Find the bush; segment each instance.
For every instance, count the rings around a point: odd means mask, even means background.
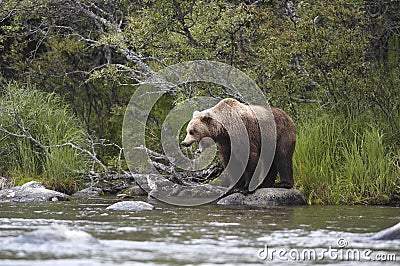
[[[32,179],[42,181],[49,188],[68,193],[74,192],[81,185],[82,174],[87,167],[87,158],[70,146],[60,146],[65,143],[70,142],[76,145],[82,145],[86,139],[85,131],[81,128],[79,120],[74,116],[69,108],[63,102],[60,96],[39,91],[31,86],[22,86],[16,83],[11,83],[3,87],[0,96],[1,106],[0,123],[2,127],[0,131],[0,159],[3,163],[0,167],[0,171],[9,175],[17,186]]]
[[[400,176],[400,169],[396,164],[394,154],[386,152],[383,143],[383,134],[373,126],[366,126],[361,118],[346,118],[342,116],[334,116],[326,114],[314,120],[309,119],[298,125],[298,139],[294,157],[294,168],[297,188],[303,191],[307,198],[309,203],[338,204],[388,204],[398,199],[400,184],[398,177]]]

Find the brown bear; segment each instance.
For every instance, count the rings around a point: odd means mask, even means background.
[[[294,123],[290,117],[282,110],[277,108],[271,107],[270,112],[267,108],[260,106],[243,104],[233,98],[228,98],[221,101],[213,107],[200,112],[195,111],[192,118],[187,127],[187,134],[181,145],[188,147],[195,142],[199,143],[199,152],[210,146],[215,142],[218,148],[221,163],[226,170],[228,175],[240,175],[237,179],[231,191],[240,191],[244,193],[249,193],[249,185],[253,175],[261,180],[258,187],[271,187],[292,188],[294,183],[292,165],[292,159],[295,147],[296,137],[296,128]],[[260,158],[261,150],[261,142],[265,140],[268,146],[263,158]],[[241,154],[247,156],[243,167],[243,159],[239,158]],[[276,183],[277,172],[279,174],[280,182]],[[256,168],[259,161],[263,169]],[[271,163],[263,165],[268,159]],[[242,130],[239,135],[235,135],[239,130]],[[227,169],[229,163],[229,169]]]

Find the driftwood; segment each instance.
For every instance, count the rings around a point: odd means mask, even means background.
[[[202,183],[213,180],[220,175],[224,168],[219,164],[213,165],[207,169],[191,171],[179,170],[173,162],[173,158],[168,157],[165,155],[151,150],[146,147],[142,146],[136,148],[146,151],[150,159],[148,162],[152,164],[158,171],[165,173],[169,176],[167,179],[174,183],[184,185],[187,181],[191,182]]]

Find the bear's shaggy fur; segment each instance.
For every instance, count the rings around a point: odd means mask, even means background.
[[[292,188],[294,183],[292,165],[292,159],[295,147],[296,137],[296,128],[294,123],[290,117],[282,110],[277,108],[271,107],[271,112],[264,107],[252,105],[252,106],[243,104],[233,98],[228,98],[221,101],[212,108],[199,112],[194,112],[193,117],[187,127],[187,134],[184,140],[181,144],[185,146],[189,146],[195,142],[199,142],[199,152],[216,142],[220,156],[220,160],[229,175],[233,175],[242,169],[245,169],[239,180],[233,188],[235,190],[248,191],[250,182],[259,161],[263,164],[265,160],[269,160],[273,162],[269,169],[256,173],[257,178],[263,178],[267,170],[269,172],[259,187],[273,187]],[[261,144],[266,138],[268,146],[272,146],[276,145],[275,154],[272,156],[273,150],[269,150],[269,155],[260,158]],[[248,154],[248,160],[244,166],[236,154]],[[247,131],[248,139],[246,133],[239,136],[234,135],[241,130],[242,133]],[[267,136],[261,137],[260,131],[267,133]],[[280,182],[276,183],[277,172],[279,174]],[[233,161],[229,164],[230,171],[227,167],[230,159]],[[231,141],[235,144],[231,146]],[[260,130],[261,127],[264,131]]]

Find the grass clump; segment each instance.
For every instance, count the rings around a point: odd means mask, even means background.
[[[400,192],[400,169],[396,163],[396,157],[393,152],[386,151],[383,141],[385,136],[374,126],[366,126],[361,118],[350,118],[339,115],[334,116],[326,114],[313,120],[309,119],[298,125],[298,138],[293,162],[297,188],[303,191],[309,203],[332,204],[389,204],[398,199]]]
[[[39,91],[29,86],[22,86],[16,83],[10,83],[2,88],[0,96],[1,107],[0,118],[0,159],[3,163],[0,167],[0,171],[3,175],[10,176],[16,186],[31,180],[36,180],[44,182],[45,186],[62,192],[71,193],[75,191],[80,187],[82,178],[82,170],[87,169],[87,159],[75,149],[69,146],[61,146],[69,141],[80,146],[86,139],[85,131],[81,128],[79,120],[74,116],[68,106],[64,104],[60,96]]]

